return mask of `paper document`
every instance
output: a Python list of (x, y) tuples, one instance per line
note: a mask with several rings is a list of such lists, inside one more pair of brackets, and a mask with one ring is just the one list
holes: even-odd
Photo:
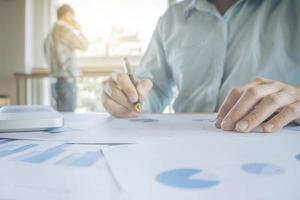
[(0, 164), (1, 168), (0, 173), (0, 199), (45, 200), (63, 200), (70, 199), (74, 200), (89, 199), (117, 199), (120, 194), (120, 190), (114, 180), (107, 166), (99, 145), (90, 145), (70, 144), (54, 142), (7, 140), (0, 140)]
[[(161, 114), (143, 114), (137, 118), (127, 119), (114, 118), (106, 114), (64, 114), (65, 124), (64, 128), (55, 129), (43, 132), (32, 132), (10, 133), (0, 133), (0, 138), (23, 139), (29, 139), (53, 141), (60, 141), (76, 143), (155, 143), (158, 141), (180, 141), (188, 138), (193, 139), (197, 139), (208, 134), (213, 135), (228, 135), (228, 133), (215, 128), (214, 123), (215, 115), (193, 114), (173, 114), (169, 115)], [(276, 136), (282, 134), (288, 134), (300, 131), (300, 126), (284, 129), (273, 135)], [(252, 137), (256, 137), (254, 133)]]
[(289, 199), (290, 200), (300, 200), (300, 134), (295, 132), (294, 137), (287, 137), (283, 136), (277, 137), (202, 137), (201, 140), (159, 144), (142, 144), (107, 147), (103, 149), (104, 154), (113, 173), (122, 188), (132, 200), (140, 200), (167, 199), (180, 200), (184, 199), (195, 200), (203, 199), (210, 200), (215, 200), (219, 199), (226, 200), (264, 200), (268, 199), (277, 200)]

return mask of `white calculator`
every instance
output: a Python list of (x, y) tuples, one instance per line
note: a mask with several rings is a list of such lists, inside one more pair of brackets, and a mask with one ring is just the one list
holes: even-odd
[(64, 122), (63, 117), (60, 113), (56, 111), (50, 106), (44, 106), (36, 105), (34, 106), (5, 106), (0, 108), (0, 132), (6, 132), (29, 131), (34, 131), (47, 130), (55, 128), (59, 128), (63, 126)]

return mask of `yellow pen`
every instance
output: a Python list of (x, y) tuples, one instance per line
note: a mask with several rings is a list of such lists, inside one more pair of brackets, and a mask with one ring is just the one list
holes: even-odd
[[(131, 81), (135, 87), (136, 89), (136, 82), (133, 75), (131, 68), (131, 67), (127, 58), (126, 56), (124, 59), (123, 57), (123, 65), (125, 73), (128, 74), (129, 77)], [(139, 100), (133, 104), (135, 104), (135, 110), (140, 113), (141, 111), (142, 113), (142, 102), (141, 104), (140, 100)]]

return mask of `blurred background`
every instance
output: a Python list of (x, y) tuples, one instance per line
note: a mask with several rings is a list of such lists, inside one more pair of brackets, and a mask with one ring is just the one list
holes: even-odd
[(76, 112), (104, 111), (101, 105), (101, 82), (109, 76), (113, 71), (122, 69), (122, 57), (128, 57), (133, 67), (137, 66), (142, 56), (146, 49), (159, 16), (172, 4), (177, 0), (0, 0), (0, 106), (11, 104), (36, 104), (51, 105), (51, 95), (49, 75), (49, 68), (45, 61), (43, 51), (43, 43), (46, 36), (56, 19), (56, 11), (59, 6), (63, 4), (68, 4), (72, 6), (76, 12), (76, 17), (82, 28), (89, 42), (89, 47), (87, 51), (83, 52), (76, 52), (79, 67), (81, 68), (82, 74), (78, 79), (77, 86), (78, 92)]

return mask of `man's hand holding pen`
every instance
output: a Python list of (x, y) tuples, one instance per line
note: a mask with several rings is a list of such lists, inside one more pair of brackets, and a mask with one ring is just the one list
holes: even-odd
[(105, 109), (111, 114), (117, 117), (137, 117), (141, 110), (138, 109), (141, 107), (136, 105), (140, 104), (147, 99), (149, 93), (153, 86), (152, 81), (147, 79), (145, 80), (138, 80), (133, 82), (132, 78), (132, 74), (124, 73), (114, 73), (107, 81), (103, 82), (102, 103)]

